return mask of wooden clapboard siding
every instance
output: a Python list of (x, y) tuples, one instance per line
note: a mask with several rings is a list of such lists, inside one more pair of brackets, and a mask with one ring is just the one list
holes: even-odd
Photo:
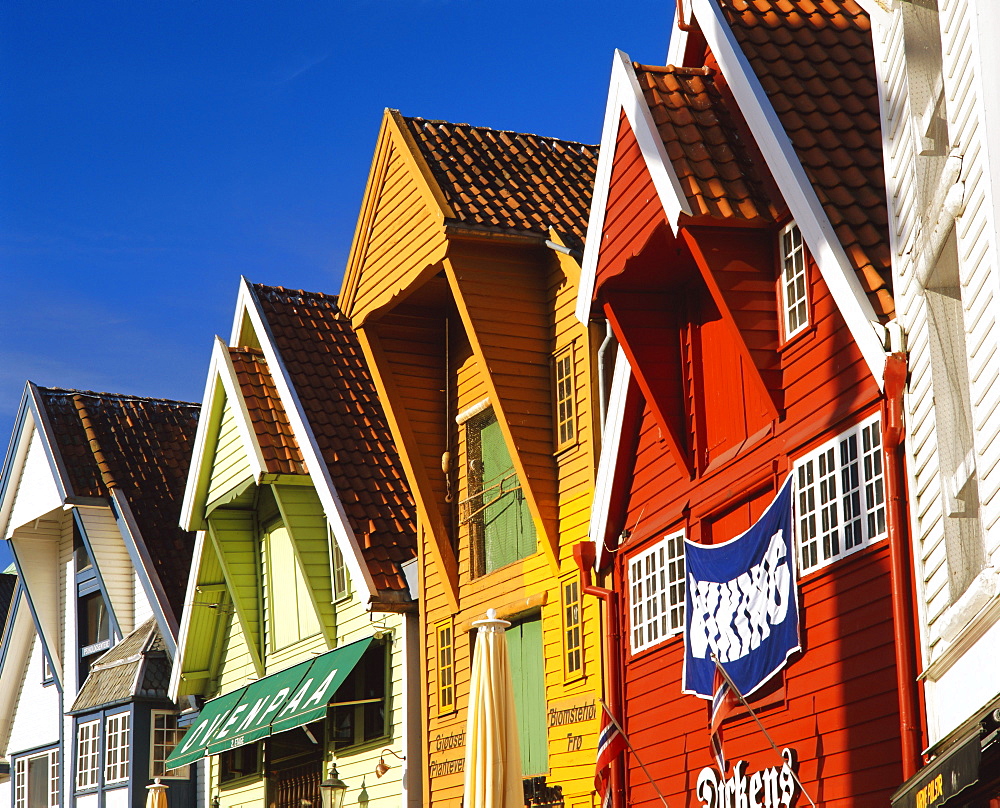
[(263, 607), (261, 594), (262, 580), (259, 557), (256, 520), (254, 511), (218, 508), (209, 517), (208, 536), (228, 592), (230, 602), (258, 675), (264, 675), (264, 634)]
[(186, 607), (188, 620), (187, 641), (182, 658), (178, 693), (180, 697), (195, 695), (210, 697), (216, 694), (217, 688), (216, 675), (220, 668), (217, 643), (221, 642), (233, 610), (231, 599), (226, 596), (225, 580), (214, 542), (204, 533), (199, 535), (194, 561), (196, 568), (191, 572), (196, 584), (192, 600)]
[(231, 403), (226, 401), (223, 411), (218, 439), (215, 449), (207, 498), (207, 502), (211, 503), (228, 493), (242, 483), (254, 476), (246, 450), (242, 443)]
[[(65, 603), (75, 603), (75, 581), (71, 574), (67, 577), (65, 558), (72, 555), (72, 526), (70, 522), (68, 540), (62, 525), (71, 521), (70, 514), (57, 513), (54, 518), (41, 519), (14, 529), (10, 539), (26, 589), (33, 594), (32, 606), (47, 648), (57, 657), (51, 661), (61, 676), (66, 668), (71, 668), (76, 654), (75, 632), (67, 631)], [(64, 548), (68, 542), (70, 550), (68, 554)]]
[(123, 636), (129, 634), (135, 628), (134, 615), (133, 567), (116, 521), (109, 508), (84, 508), (79, 510), (90, 547), (94, 555), (93, 559), (110, 601), (110, 605)]
[(17, 481), (17, 486), (3, 538), (9, 538), (13, 530), (61, 506), (62, 499), (57, 489), (54, 477), (46, 455), (41, 432), (32, 428), (28, 449), (20, 475)]
[(341, 295), (341, 308), (357, 326), (387, 306), (407, 289), (426, 277), (430, 268), (439, 261), (445, 245), (442, 214), (419, 171), (398, 127), (390, 116), (386, 116), (379, 137)]
[(220, 765), (218, 756), (213, 756), (207, 760), (208, 782), (215, 784), (210, 799), (218, 795), (220, 808), (256, 808), (267, 803), (267, 783), (263, 777), (251, 777), (239, 780), (234, 784), (222, 788), (218, 786), (219, 781)]
[(330, 540), (325, 514), (317, 493), (312, 486), (299, 486), (277, 485), (273, 487), (283, 522), (291, 534), (293, 547), (301, 570), (308, 584), (309, 595), (322, 633), (329, 647), (334, 647), (336, 634), (331, 573)]

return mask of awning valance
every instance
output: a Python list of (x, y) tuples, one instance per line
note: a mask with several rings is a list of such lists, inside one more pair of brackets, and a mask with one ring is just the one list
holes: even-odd
[(977, 782), (982, 753), (978, 728), (946, 753), (939, 756), (923, 768), (892, 796), (891, 802), (892, 808), (938, 808), (967, 788)]
[(191, 763), (207, 755), (217, 754), (325, 717), (327, 707), (337, 690), (357, 664), (374, 638), (366, 638), (328, 652), (207, 702), (195, 723), (180, 741), (166, 761), (167, 768), (177, 768)]

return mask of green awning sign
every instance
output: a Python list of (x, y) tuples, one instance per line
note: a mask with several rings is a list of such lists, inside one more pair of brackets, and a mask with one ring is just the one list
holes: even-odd
[(205, 704), (195, 724), (188, 731), (165, 762), (168, 769), (181, 767), (208, 755), (212, 755), (247, 744), (276, 733), (283, 732), (325, 717), (327, 707), (337, 690), (357, 664), (373, 640), (367, 638), (333, 650), (212, 700)]

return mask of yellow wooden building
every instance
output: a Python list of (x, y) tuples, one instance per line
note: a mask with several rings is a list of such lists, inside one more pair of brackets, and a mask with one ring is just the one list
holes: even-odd
[(231, 342), (215, 344), (181, 521), (198, 534), (171, 684), (171, 697), (190, 706), (187, 731), (167, 761), (172, 766), (201, 766), (199, 804), (223, 808), (297, 808), (320, 805), (320, 784), (334, 770), (347, 786), (346, 805), (419, 807), (422, 800), (419, 732), (419, 632), (416, 608), (416, 549), (414, 505), (354, 331), (332, 297), (242, 282)]
[(548, 138), (414, 118), (385, 112), (340, 299), (341, 308), (352, 321), (369, 362), (416, 501), (420, 570), (425, 777), (425, 804), (458, 806), (462, 797), (466, 710), (474, 622), (491, 606), (514, 625), (506, 632), (514, 674), (523, 767), (529, 804), (591, 805), (602, 674), (600, 614), (593, 598), (582, 599), (571, 548), (587, 537), (596, 463), (592, 337), (573, 315), (580, 272), (579, 261), (597, 158), (595, 147)]

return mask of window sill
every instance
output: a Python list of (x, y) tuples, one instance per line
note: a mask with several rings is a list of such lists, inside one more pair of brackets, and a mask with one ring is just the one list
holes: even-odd
[(779, 338), (778, 352), (782, 353), (787, 349), (791, 350), (795, 348), (809, 336), (814, 335), (816, 331), (816, 323), (810, 320), (810, 323), (790, 337), (785, 338), (783, 332)]
[(633, 652), (630, 645), (627, 660), (629, 662), (642, 659), (651, 654), (665, 650), (670, 646), (678, 642), (683, 642), (683, 629), (677, 631), (654, 644)]

